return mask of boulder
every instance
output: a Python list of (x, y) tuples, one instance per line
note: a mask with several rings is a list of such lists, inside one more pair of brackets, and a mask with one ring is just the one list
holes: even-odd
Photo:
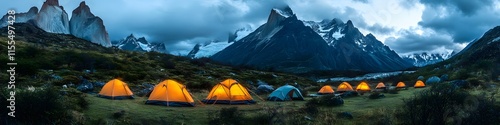
[(441, 81), (447, 81), (449, 78), (450, 77), (446, 74), (445, 74), (440, 77)]
[(95, 81), (97, 82), (93, 82), (93, 85), (96, 87), (103, 87), (105, 84), (105, 82), (99, 81)]
[(269, 84), (261, 80), (257, 80), (257, 85), (260, 85), (258, 86), (263, 85), (267, 85)]
[(358, 92), (354, 91), (349, 91), (342, 93), (340, 96), (343, 98), (353, 97), (358, 96)]
[(88, 81), (89, 80), (83, 79), (82, 78), (82, 83), (77, 86), (77, 90), (84, 92), (88, 92), (93, 90), (94, 88), (93, 84)]
[(261, 94), (266, 93), (270, 93), (274, 91), (274, 90), (273, 86), (267, 85), (259, 85), (257, 88), (256, 93)]
[(436, 76), (431, 76), (433, 77), (428, 78), (425, 83), (427, 85), (431, 85), (436, 84), (441, 82), (441, 79), (440, 78)]
[(55, 80), (62, 80), (62, 77), (58, 75), (52, 74), (53, 75), (49, 75)]
[(420, 76), (416, 79), (420, 80), (424, 80), (425, 78), (422, 76)]
[(137, 96), (149, 96), (150, 92), (152, 92), (154, 88), (154, 85), (146, 83), (143, 83), (142, 85), (143, 89), (138, 91), (139, 92), (135, 93)]

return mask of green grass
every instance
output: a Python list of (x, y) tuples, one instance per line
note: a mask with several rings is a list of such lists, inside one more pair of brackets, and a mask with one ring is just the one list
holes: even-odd
[[(247, 116), (254, 115), (262, 111), (265, 107), (282, 106), (284, 110), (301, 108), (312, 97), (306, 97), (306, 101), (292, 101), (282, 102), (262, 101), (268, 96), (266, 95), (252, 95), (257, 104), (253, 105), (231, 105), (209, 104), (201, 104), (198, 100), (204, 99), (209, 92), (204, 90), (203, 91), (192, 93), (196, 101), (196, 107), (172, 107), (153, 105), (148, 105), (144, 104), (148, 97), (137, 97), (132, 100), (111, 100), (97, 97), (89, 94), (87, 97), (90, 103), (89, 109), (83, 112), (88, 119), (86, 124), (109, 123), (114, 122), (124, 124), (160, 124), (164, 123), (177, 124), (207, 124), (209, 120), (209, 115), (213, 115), (223, 108), (232, 107), (236, 107)], [(355, 119), (369, 117), (377, 111), (393, 107), (399, 107), (403, 104), (401, 99), (411, 97), (416, 92), (423, 90), (424, 89), (419, 89), (409, 88), (409, 90), (402, 90), (397, 94), (385, 94), (386, 97), (381, 99), (368, 99), (369, 93), (356, 97), (346, 98), (343, 106), (335, 107), (323, 107), (319, 110), (327, 111), (342, 112), (346, 111), (352, 113)], [(367, 119), (349, 121), (343, 120), (338, 122), (351, 124), (366, 123), (370, 121)], [(113, 117), (113, 114), (122, 110), (126, 112), (123, 117), (117, 119)]]

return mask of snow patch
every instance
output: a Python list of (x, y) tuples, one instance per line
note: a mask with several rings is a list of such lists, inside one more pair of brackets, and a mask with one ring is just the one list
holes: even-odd
[(151, 49), (150, 45), (139, 42), (137, 42), (142, 49), (148, 52), (152, 50)]
[(337, 40), (345, 36), (346, 35), (341, 33), (341, 29), (339, 27), (338, 31), (337, 31), (333, 33), (332, 32), (332, 37), (336, 40)]
[[(498, 37), (494, 39), (493, 38), (492, 42), (496, 42), (500, 41), (500, 37)], [(490, 41), (490, 43), (491, 43), (491, 42)]]
[(239, 41), (240, 40), (248, 35), (253, 32), (253, 30), (245, 29), (246, 30), (239, 31), (235, 34), (237, 34), (237, 37), (236, 37), (235, 41)]
[(211, 43), (205, 46), (202, 46), (200, 47), (198, 52), (196, 53), (194, 58), (209, 57), (215, 54), (220, 51), (221, 51), (227, 47), (233, 44), (235, 42), (228, 43), (227, 41), (225, 42), (221, 42)]
[(366, 74), (362, 76), (352, 77), (354, 78), (346, 77), (337, 77), (325, 79), (320, 79), (316, 81), (319, 82), (325, 82), (328, 80), (332, 81), (333, 82), (353, 81), (369, 80), (374, 79), (384, 78), (392, 76), (395, 76), (401, 74), (410, 74), (416, 72), (414, 71), (394, 71), (396, 72), (392, 72), (374, 73)]
[(291, 16), (293, 15), (289, 13), (278, 9), (273, 9), (273, 10), (282, 16), (286, 18), (290, 17)]

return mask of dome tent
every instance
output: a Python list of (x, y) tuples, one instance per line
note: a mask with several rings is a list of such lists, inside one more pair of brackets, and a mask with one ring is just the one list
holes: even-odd
[(349, 83), (346, 82), (342, 82), (337, 88), (337, 92), (343, 92), (350, 91), (354, 91), (352, 87)]
[(112, 80), (111, 80), (104, 85), (98, 95), (100, 97), (111, 99), (133, 99), (133, 92), (131, 91), (126, 83), (118, 79), (114, 79)]
[(396, 88), (405, 88), (406, 86), (404, 82), (398, 82), (398, 85), (397, 83)]
[(153, 104), (169, 106), (194, 106), (194, 101), (191, 94), (189, 93), (184, 85), (177, 82), (169, 79), (162, 82), (161, 82), (155, 86), (148, 99), (145, 104)]
[(425, 84), (420, 80), (419, 80), (415, 83), (414, 88), (420, 88), (425, 87)]
[(254, 104), (256, 103), (248, 92), (246, 88), (244, 87), (234, 79), (227, 79), (222, 82), (221, 82), (214, 86), (207, 97), (207, 98), (202, 101), (203, 103), (212, 104)]
[(317, 94), (321, 94), (319, 95), (324, 94), (334, 94), (334, 90), (330, 85), (326, 85), (324, 86), (319, 90)]
[(385, 89), (386, 87), (384, 83), (382, 82), (381, 82), (377, 84), (376, 89)]
[(362, 82), (361, 83), (357, 85), (356, 90), (356, 91), (361, 92), (370, 92), (371, 91), (370, 86), (367, 84), (368, 83), (364, 81)]
[(278, 88), (270, 94), (267, 100), (274, 101), (282, 101), (299, 100), (304, 100), (304, 99), (300, 91), (296, 87), (289, 85), (285, 85)]

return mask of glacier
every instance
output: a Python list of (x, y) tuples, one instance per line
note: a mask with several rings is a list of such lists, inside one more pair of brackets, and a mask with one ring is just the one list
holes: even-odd
[(229, 46), (233, 44), (235, 42), (215, 42), (207, 45), (203, 46), (200, 47), (198, 52), (195, 54), (194, 58), (209, 57), (220, 51)]

